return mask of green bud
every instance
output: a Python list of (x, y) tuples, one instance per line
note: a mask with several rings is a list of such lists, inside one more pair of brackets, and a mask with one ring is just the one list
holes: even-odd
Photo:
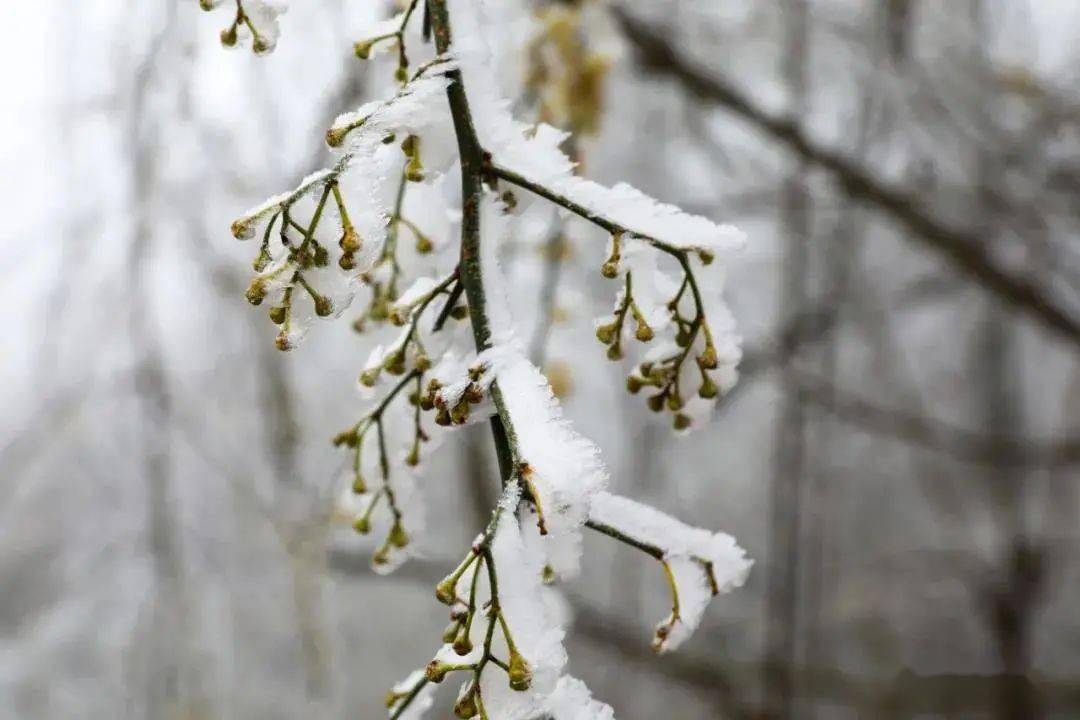
[(420, 234), (416, 237), (415, 250), (422, 255), (429, 254), (433, 249), (433, 245), (430, 239), (426, 235)]
[(314, 264), (318, 267), (326, 267), (329, 263), (329, 254), (325, 247), (320, 245), (315, 248), (314, 255)]
[(673, 427), (677, 430), (683, 430), (688, 428), (692, 425), (692, 420), (687, 414), (679, 413), (675, 415), (673, 422)]
[(414, 135), (409, 135), (402, 141), (401, 148), (403, 152), (407, 157), (411, 158), (415, 155), (419, 148), (419, 138)]
[(667, 405), (670, 410), (675, 411), (682, 409), (684, 403), (681, 397), (677, 392), (673, 391), (667, 397)]
[(256, 306), (260, 304), (266, 296), (267, 292), (267, 284), (265, 279), (261, 277), (256, 277), (251, 282), (245, 293), (245, 296), (249, 303)]
[(414, 446), (407, 455), (404, 461), (407, 466), (414, 467), (418, 465), (420, 461), (419, 451), (418, 447), (414, 445)]
[(367, 535), (370, 531), (370, 520), (366, 513), (356, 519), (353, 524), (353, 528), (357, 533)]
[(615, 361), (619, 360), (623, 358), (623, 354), (620, 346), (618, 343), (614, 343), (609, 347), (606, 355), (609, 360)]
[(381, 566), (389, 563), (389, 546), (383, 545), (372, 554), (372, 564), (376, 566)]
[(701, 366), (706, 369), (715, 369), (718, 365), (718, 357), (715, 347), (711, 342), (707, 342), (704, 350), (701, 355), (698, 356), (698, 361)]
[(422, 182), (425, 177), (422, 164), (417, 154), (407, 164), (405, 170), (406, 179), (411, 182)]
[(643, 380), (635, 375), (631, 375), (627, 377), (626, 384), (627, 391), (631, 394), (636, 394), (641, 390), (644, 385)]
[(435, 592), (435, 596), (438, 601), (448, 606), (454, 603), (456, 591), (456, 583), (455, 579), (452, 575), (443, 579), (436, 587)]
[(237, 29), (235, 23), (228, 28), (221, 31), (220, 36), (220, 41), (223, 46), (228, 47), (232, 47), (236, 45), (238, 37), (237, 34)]
[(645, 342), (651, 341), (654, 337), (654, 331), (648, 324), (643, 321), (639, 321), (636, 330), (635, 336), (638, 341)]
[(437, 660), (432, 660), (425, 668), (425, 675), (429, 681), (437, 684), (442, 682), (445, 678), (449, 670), (449, 666), (442, 663)]
[(325, 296), (321, 295), (316, 295), (314, 299), (314, 305), (316, 314), (320, 317), (326, 317), (333, 313), (333, 304), (331, 300)]
[(701, 398), (708, 399), (716, 398), (719, 393), (718, 387), (709, 376), (704, 375), (702, 384), (699, 389), (698, 394)]
[(346, 253), (352, 254), (360, 250), (362, 245), (362, 241), (359, 235), (351, 225), (344, 228), (342, 236), (339, 240), (339, 247)]
[(549, 565), (545, 564), (542, 575), (542, 582), (546, 585), (550, 585), (555, 583), (557, 579), (557, 576), (553, 568)]
[(617, 260), (613, 260), (609, 259), (602, 264), (601, 271), (601, 275), (608, 279), (615, 279), (618, 275), (618, 265)]
[(354, 478), (352, 486), (352, 492), (359, 495), (365, 493), (367, 489), (365, 482), (362, 477), (358, 472)]
[(508, 665), (509, 669), (508, 673), (510, 687), (516, 691), (523, 691), (528, 690), (531, 685), (532, 673), (526, 660), (519, 652), (512, 651), (510, 656)]
[(468, 317), (468, 307), (463, 304), (454, 307), (450, 312), (450, 316), (456, 320), (462, 320)]
[(460, 630), (461, 626), (459, 622), (452, 622), (447, 627), (442, 636), (443, 642), (447, 644), (454, 642)]
[(366, 387), (373, 387), (376, 383), (380, 372), (378, 368), (371, 368), (365, 370), (360, 374), (359, 379), (360, 384)]
[(359, 436), (355, 428), (350, 428), (350, 429), (343, 431), (334, 437), (332, 442), (335, 447), (339, 447), (343, 445), (353, 448), (355, 448), (359, 440)]
[(400, 548), (406, 547), (409, 543), (409, 537), (399, 521), (395, 521), (388, 536), (389, 543), (395, 547)]
[(659, 394), (651, 396), (647, 399), (647, 407), (654, 412), (659, 412), (663, 410), (666, 393), (659, 393)]
[(357, 266), (353, 254), (347, 252), (340, 257), (338, 263), (340, 268), (347, 271), (352, 270)]
[(257, 54), (262, 54), (270, 51), (271, 47), (268, 41), (264, 38), (262, 36), (256, 35), (252, 47), (253, 51)]
[(358, 59), (366, 60), (370, 57), (372, 49), (375, 43), (371, 40), (364, 40), (366, 41), (361, 41), (354, 44), (354, 53)]
[(468, 720), (477, 716), (479, 713), (476, 697), (475, 685), (472, 685), (466, 692), (457, 702), (454, 706), (453, 711), (456, 717), (460, 720)]
[(325, 137), (326, 144), (330, 147), (337, 148), (343, 143), (345, 138), (350, 131), (350, 128), (344, 126), (342, 127), (332, 127), (327, 130)]
[(405, 83), (408, 79), (408, 72), (407, 67), (403, 65), (399, 65), (395, 71), (395, 79), (400, 83)]
[(606, 345), (610, 345), (615, 339), (617, 328), (617, 324), (615, 323), (608, 324), (597, 326), (596, 331), (596, 336), (599, 341)]
[(424, 352), (417, 355), (414, 361), (414, 365), (417, 370), (424, 372), (428, 370), (432, 365), (430, 358)]
[(473, 645), (468, 636), (464, 632), (453, 642), (453, 649), (456, 654), (460, 656), (468, 655), (473, 650)]
[(699, 249), (697, 252), (699, 258), (704, 265), (709, 265), (715, 260), (715, 255), (712, 251), (704, 249)]
[(274, 324), (280, 325), (284, 323), (287, 315), (287, 308), (283, 305), (279, 305), (275, 306), (272, 306), (269, 311), (269, 317)]

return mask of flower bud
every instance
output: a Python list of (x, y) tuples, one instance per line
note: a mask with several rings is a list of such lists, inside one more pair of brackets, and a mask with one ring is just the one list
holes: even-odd
[(528, 690), (531, 685), (532, 673), (527, 662), (523, 656), (516, 651), (511, 651), (508, 666), (509, 683), (511, 688), (517, 691), (523, 691)]
[(609, 347), (606, 355), (609, 360), (615, 361), (619, 360), (623, 358), (623, 354), (620, 346), (618, 343), (614, 343)]
[(422, 255), (429, 254), (433, 249), (433, 245), (430, 239), (425, 234), (417, 234), (415, 248), (417, 252)]
[(283, 324), (287, 316), (287, 308), (283, 305), (279, 305), (273, 306), (269, 309), (269, 317), (273, 323), (279, 325)]
[(374, 44), (374, 40), (365, 40), (354, 43), (354, 53), (358, 59), (365, 60), (369, 58)]
[(410, 158), (414, 157), (419, 148), (419, 138), (414, 135), (409, 135), (403, 141), (401, 145), (401, 149), (406, 156)]
[(256, 277), (251, 282), (245, 293), (245, 296), (249, 303), (256, 306), (260, 304), (266, 296), (267, 292), (267, 284), (265, 279), (261, 277)]
[(479, 713), (476, 697), (475, 685), (472, 685), (466, 692), (457, 702), (454, 706), (453, 711), (456, 717), (462, 720), (466, 720), (476, 717)]
[(698, 393), (699, 397), (706, 399), (711, 399), (716, 398), (719, 393), (718, 387), (708, 375), (704, 375), (702, 384), (699, 389)]
[(627, 391), (631, 394), (637, 394), (645, 384), (642, 379), (635, 375), (628, 375), (626, 382)]
[(542, 582), (546, 585), (551, 585), (555, 583), (557, 579), (557, 576), (553, 568), (549, 564), (545, 564), (542, 573)]
[(400, 521), (395, 521), (388, 536), (388, 540), (393, 547), (404, 548), (409, 544), (409, 538)]
[(263, 37), (259, 35), (255, 35), (252, 47), (254, 53), (261, 54), (269, 52), (272, 48), (269, 42)]
[(232, 47), (236, 45), (238, 37), (237, 34), (237, 29), (235, 23), (229, 27), (221, 31), (220, 36), (220, 41), (223, 46), (228, 47)]
[(351, 428), (341, 432), (333, 438), (332, 442), (335, 447), (339, 447), (343, 445), (353, 448), (358, 444), (359, 438), (356, 428)]
[(635, 336), (638, 341), (645, 342), (651, 341), (654, 337), (654, 331), (645, 321), (639, 321), (637, 325)]
[(419, 451), (418, 447), (414, 445), (410, 452), (406, 456), (404, 461), (407, 466), (412, 467), (416, 467), (420, 461)]
[(684, 403), (681, 397), (677, 391), (671, 391), (667, 397), (667, 406), (670, 410), (675, 411), (681, 410), (684, 405)]
[(411, 182), (422, 182), (425, 177), (422, 164), (420, 161), (418, 156), (414, 156), (407, 164), (405, 170), (406, 179)]
[(373, 565), (378, 566), (389, 564), (389, 546), (383, 545), (374, 552), (371, 559)]
[(344, 228), (342, 236), (339, 240), (339, 247), (345, 252), (350, 254), (359, 251), (362, 245), (362, 241), (359, 235), (351, 225)]
[(365, 493), (367, 489), (366, 484), (362, 476), (358, 472), (354, 478), (351, 489), (354, 494), (360, 495)]
[(407, 67), (403, 65), (399, 65), (395, 71), (395, 78), (399, 83), (403, 83), (407, 82), (408, 78), (408, 72)]
[(277, 349), (284, 352), (289, 351), (295, 348), (295, 343), (288, 333), (283, 330), (281, 330), (275, 339), (275, 345)]
[(432, 660), (425, 668), (425, 677), (430, 681), (437, 684), (442, 682), (445, 678), (449, 670), (449, 666), (437, 660)]
[(454, 603), (456, 591), (456, 580), (452, 574), (440, 581), (435, 590), (435, 596), (438, 601), (448, 606)]
[(596, 331), (596, 338), (606, 345), (610, 345), (615, 339), (617, 328), (617, 324), (615, 323), (608, 324), (597, 326)]
[(704, 265), (709, 265), (713, 262), (715, 258), (715, 254), (711, 251), (706, 249), (698, 249), (697, 253), (699, 258)]
[(333, 303), (328, 297), (321, 295), (316, 295), (314, 298), (314, 305), (316, 314), (320, 317), (326, 317), (333, 313)]
[(467, 656), (473, 649), (473, 645), (467, 634), (463, 633), (453, 642), (453, 649), (456, 654), (460, 656)]
[(692, 419), (687, 415), (683, 413), (677, 413), (673, 420), (673, 426), (675, 430), (684, 430), (688, 428), (692, 425)]
[(432, 364), (430, 357), (423, 353), (419, 353), (414, 360), (414, 366), (418, 371), (424, 372), (431, 368)]
[(601, 267), (601, 275), (608, 279), (615, 279), (618, 275), (618, 264), (617, 260), (606, 260)]
[(375, 385), (379, 375), (379, 368), (371, 368), (365, 370), (360, 374), (359, 379), (360, 384), (366, 387), (372, 387)]
[(666, 394), (662, 392), (659, 394), (651, 396), (647, 399), (647, 407), (654, 412), (659, 412), (663, 410)]
[(325, 141), (328, 146), (334, 148), (338, 147), (343, 143), (345, 138), (351, 129), (347, 126), (340, 127), (332, 127), (327, 130), (325, 137)]
[(704, 351), (698, 357), (698, 361), (703, 368), (710, 369), (715, 369), (718, 365), (718, 357), (715, 347), (711, 342), (707, 342)]
[(450, 316), (456, 320), (461, 320), (465, 319), (468, 315), (468, 307), (463, 304), (454, 307), (450, 312)]
[(355, 259), (352, 253), (344, 253), (339, 259), (338, 263), (340, 268), (347, 271), (352, 270), (356, 267)]
[(365, 535), (370, 532), (370, 520), (366, 514), (357, 517), (353, 524), (353, 528), (357, 533)]
[(455, 621), (449, 624), (443, 634), (442, 637), (443, 642), (447, 644), (453, 643), (459, 632), (461, 626), (459, 622)]

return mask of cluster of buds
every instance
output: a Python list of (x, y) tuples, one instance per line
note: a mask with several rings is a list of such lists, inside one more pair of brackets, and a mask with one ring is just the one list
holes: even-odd
[[(627, 378), (626, 387), (631, 394), (637, 394), (645, 388), (654, 388), (655, 392), (648, 396), (646, 403), (650, 410), (658, 413), (667, 410), (673, 413), (673, 425), (676, 430), (688, 429), (692, 423), (691, 417), (683, 412), (685, 401), (681, 391), (682, 382), (680, 376), (689, 353), (688, 346), (671, 355), (654, 361), (645, 361), (639, 364)], [(708, 372), (717, 367), (716, 351), (711, 343), (707, 343), (705, 349), (693, 359), (701, 379), (696, 392), (698, 397), (708, 400), (715, 399), (719, 394), (719, 388)]]
[[(304, 228), (291, 219), (289, 206), (284, 207), (272, 216), (266, 227), (258, 253), (252, 264), (256, 273), (244, 295), (251, 305), (260, 306), (273, 289), (281, 288), (280, 301), (270, 306), (268, 314), (272, 322), (280, 328), (275, 345), (282, 351), (293, 349), (294, 344), (291, 329), (294, 299), (298, 288), (309, 296), (317, 316), (328, 317), (335, 312), (334, 303), (328, 296), (318, 291), (311, 283), (308, 276), (313, 270), (328, 267), (330, 260), (328, 251), (314, 236), (328, 196), (333, 192), (339, 199), (336, 183), (330, 182), (325, 186), (318, 205), (308, 227)], [(272, 230), (280, 217), (279, 237), (286, 254), (275, 266), (269, 247)], [(233, 227), (234, 236), (242, 237), (248, 230), (239, 220)], [(302, 234), (302, 240), (297, 244), (289, 236), (290, 229)], [(348, 224), (347, 215), (343, 215), (344, 222)]]
[[(435, 587), (436, 600), (450, 607), (450, 622), (443, 635), (443, 642), (451, 646), (454, 653), (463, 659), (475, 650), (471, 639), (474, 621), (482, 617), (487, 624), (481, 634), (485, 638), (482, 655), (474, 661), (457, 663), (434, 659), (426, 666), (424, 673), (427, 680), (440, 684), (450, 672), (471, 671), (473, 676), (464, 686), (454, 707), (455, 717), (465, 720), (477, 717), (487, 719), (480, 686), (481, 675), (491, 662), (506, 672), (509, 688), (519, 692), (527, 691), (532, 685), (533, 674), (531, 666), (515, 645), (508, 623), (500, 609), (497, 595), (493, 594), (488, 603), (480, 604), (478, 596), (478, 579), (486, 563), (494, 562), (484, 550), (491, 537), (487, 536), (477, 542), (455, 570)], [(505, 661), (496, 658), (491, 647), (495, 629), (500, 628), (509, 654)], [(463, 583), (469, 587), (468, 599), (459, 596), (458, 587), (469, 570), (472, 574)], [(494, 574), (494, 568), (489, 566), (488, 571)]]
[[(271, 40), (259, 32), (249, 16), (244, 10), (242, 5), (237, 1), (235, 15), (231, 24), (220, 32), (220, 41), (223, 46), (231, 48), (238, 44), (240, 27), (244, 27), (252, 33), (252, 51), (257, 54), (266, 54), (274, 48)], [(200, 8), (205, 11), (212, 11), (220, 4), (220, 0), (200, 0)]]
[(469, 382), (460, 392), (451, 396), (444, 392), (445, 388), (439, 380), (435, 379), (430, 380), (423, 395), (419, 399), (419, 406), (423, 411), (435, 411), (435, 423), (441, 426), (465, 425), (468, 421), (471, 407), (484, 401), (485, 397), (484, 389), (479, 382), (483, 371), (472, 367), (469, 371)]

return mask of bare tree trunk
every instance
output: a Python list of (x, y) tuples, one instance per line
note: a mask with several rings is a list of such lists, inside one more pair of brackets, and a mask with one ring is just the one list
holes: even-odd
[[(767, 642), (764, 683), (766, 717), (785, 720), (795, 717), (799, 579), (803, 488), (802, 483), (806, 460), (806, 412), (793, 366), (798, 359), (794, 355), (782, 371), (781, 386), (783, 396), (777, 430), (775, 472), (773, 480), (769, 532), (769, 567), (767, 607)], [(784, 184), (780, 201), (781, 235), (785, 242), (780, 293), (780, 328), (786, 328), (802, 314), (808, 300), (807, 261), (811, 230), (805, 182), (805, 162), (799, 159)], [(792, 122), (798, 122), (805, 109), (805, 66), (807, 59), (807, 9), (803, 0), (789, 0), (783, 5), (787, 24), (788, 51), (784, 61), (784, 74), (789, 86)], [(791, 342), (783, 334), (778, 343)]]

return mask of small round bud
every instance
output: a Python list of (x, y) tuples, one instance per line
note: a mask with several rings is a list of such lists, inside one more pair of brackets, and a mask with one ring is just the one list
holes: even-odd
[(417, 370), (424, 372), (431, 368), (432, 364), (431, 359), (425, 354), (421, 353), (416, 356), (414, 361), (414, 365)]
[(236, 45), (238, 37), (236, 25), (235, 24), (221, 31), (220, 36), (220, 41), (223, 46), (228, 47), (232, 47)]
[(351, 428), (340, 433), (333, 438), (332, 443), (335, 447), (345, 446), (355, 448), (359, 440), (358, 434), (355, 428)]
[(542, 578), (543, 585), (551, 585), (555, 583), (557, 579), (557, 576), (554, 570), (551, 566), (546, 564), (543, 569)]
[(401, 523), (397, 520), (393, 525), (387, 539), (393, 547), (404, 548), (409, 544), (409, 538)]
[(449, 606), (453, 604), (455, 599), (455, 589), (456, 583), (453, 576), (448, 576), (437, 585), (435, 591), (435, 597), (441, 603)]
[(627, 391), (631, 394), (636, 394), (641, 390), (644, 385), (643, 379), (635, 375), (631, 375), (627, 377), (626, 384)]
[(251, 282), (245, 293), (245, 296), (249, 303), (256, 306), (260, 304), (266, 296), (267, 292), (267, 284), (265, 279), (261, 277), (256, 277)]
[(637, 326), (635, 336), (638, 341), (643, 342), (650, 342), (654, 337), (654, 331), (649, 325), (643, 322), (639, 322)]
[(325, 247), (320, 245), (315, 248), (314, 255), (314, 264), (318, 267), (326, 267), (329, 263), (329, 254)]
[(526, 660), (520, 653), (513, 651), (511, 653), (508, 665), (509, 686), (516, 691), (523, 691), (528, 690), (531, 685), (532, 673)]
[(354, 53), (358, 59), (366, 60), (370, 57), (374, 42), (371, 40), (364, 40), (366, 41), (361, 41), (354, 44)]
[(708, 369), (715, 369), (718, 365), (718, 356), (714, 345), (711, 342), (706, 344), (704, 351), (698, 357), (698, 361), (703, 368)]
[(467, 634), (462, 634), (453, 642), (453, 649), (456, 654), (460, 656), (468, 655), (473, 649), (473, 645)]
[(467, 720), (475, 717), (480, 713), (476, 701), (474, 687), (470, 687), (470, 689), (458, 700), (453, 709), (455, 716), (461, 720)]
[(365, 370), (360, 374), (359, 379), (360, 384), (366, 387), (373, 387), (376, 383), (380, 370), (377, 368), (371, 368)]
[(295, 344), (290, 335), (282, 330), (275, 339), (275, 345), (278, 350), (285, 352), (294, 349)]
[(407, 164), (405, 170), (406, 179), (411, 182), (422, 182), (425, 176), (422, 165), (417, 156), (414, 156)]
[(326, 317), (332, 314), (334, 309), (332, 301), (328, 297), (321, 295), (316, 295), (314, 299), (314, 305), (316, 314), (320, 317)]
[(355, 259), (353, 253), (344, 253), (340, 258), (338, 262), (340, 268), (347, 271), (354, 269), (356, 265)]
[(716, 398), (719, 393), (718, 386), (713, 382), (711, 378), (706, 375), (698, 391), (699, 398), (710, 399)]
[(666, 393), (661, 393), (656, 395), (650, 396), (647, 400), (647, 407), (653, 412), (659, 412), (663, 410)]
[(334, 148), (339, 147), (343, 142), (350, 130), (348, 127), (331, 127), (326, 131), (325, 140), (327, 145)]
[(450, 312), (451, 317), (456, 320), (462, 320), (469, 316), (467, 305), (462, 304), (454, 307)]
[(373, 565), (378, 566), (389, 564), (389, 549), (385, 544), (374, 552), (371, 559)]
[(419, 148), (419, 138), (414, 135), (409, 135), (402, 141), (401, 148), (403, 152), (406, 156), (411, 158), (415, 155)]
[(256, 35), (253, 42), (252, 49), (257, 54), (261, 54), (269, 52), (272, 48), (269, 42), (263, 37), (259, 35)]
[(360, 534), (366, 534), (370, 532), (370, 520), (366, 514), (356, 518), (353, 524), (353, 529)]
[(399, 65), (395, 71), (395, 79), (400, 83), (405, 83), (408, 79), (408, 72), (407, 67), (403, 65)]
[(620, 345), (617, 343), (610, 345), (606, 354), (607, 358), (612, 361), (616, 361), (623, 358), (623, 354)]
[(272, 306), (269, 311), (269, 316), (272, 322), (277, 325), (280, 325), (284, 323), (287, 316), (287, 308), (283, 305), (278, 305), (276, 306)]
[(421, 234), (416, 237), (415, 250), (416, 248), (417, 253), (424, 255), (429, 254), (433, 249), (433, 245), (430, 239), (425, 235)]
[(697, 252), (699, 258), (704, 265), (709, 265), (715, 260), (715, 255), (712, 251), (704, 249), (699, 249)]
[(364, 494), (367, 490), (365, 482), (361, 476), (357, 474), (354, 479), (351, 489), (354, 494)]
[(682, 409), (684, 403), (681, 397), (678, 393), (673, 391), (667, 397), (667, 406), (670, 410), (675, 411)]
[(414, 467), (419, 466), (420, 458), (418, 448), (414, 446), (406, 456), (404, 461), (407, 466)]
[(430, 681), (437, 684), (443, 682), (450, 667), (436, 660), (432, 660), (425, 668), (425, 677)]
[(615, 279), (618, 275), (618, 262), (610, 259), (603, 263), (601, 270), (601, 275), (608, 279)]
[(602, 343), (609, 346), (615, 339), (617, 329), (617, 325), (614, 323), (602, 325), (596, 327), (596, 338)]
[(362, 246), (362, 241), (359, 235), (351, 225), (344, 228), (342, 236), (339, 240), (339, 247), (346, 253), (352, 254), (360, 250)]
[(687, 415), (683, 413), (677, 413), (673, 420), (673, 427), (677, 430), (683, 430), (689, 428), (692, 424), (692, 419)]

